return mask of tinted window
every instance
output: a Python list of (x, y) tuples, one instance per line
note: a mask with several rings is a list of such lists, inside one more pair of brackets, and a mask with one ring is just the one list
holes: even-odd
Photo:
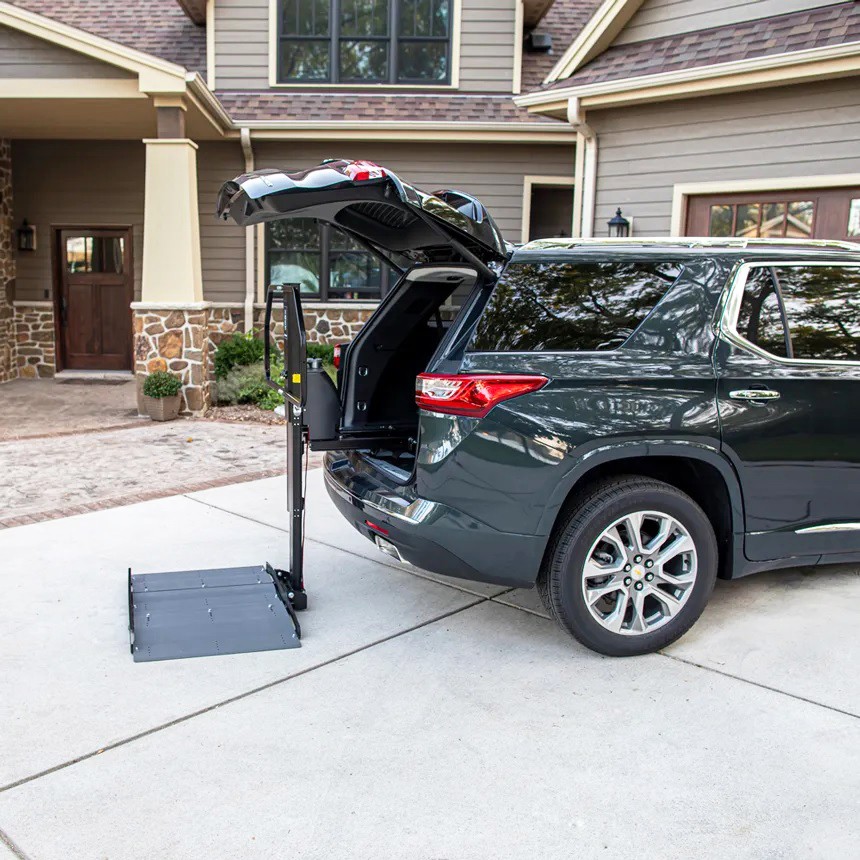
[(795, 358), (827, 360), (860, 360), (860, 267), (800, 266), (796, 267), (779, 267), (775, 269), (783, 299)]
[(745, 287), (737, 322), (737, 332), (749, 342), (776, 356), (787, 357), (785, 330), (780, 304), (771, 269), (755, 268), (750, 271)]
[(670, 262), (553, 263), (522, 263), (510, 265), (498, 283), (481, 319), (470, 347), (470, 351), (611, 350), (620, 347), (644, 320), (680, 274), (682, 265)]

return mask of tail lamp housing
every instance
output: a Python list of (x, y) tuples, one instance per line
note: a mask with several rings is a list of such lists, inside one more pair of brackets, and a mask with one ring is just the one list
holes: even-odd
[(333, 363), (335, 368), (338, 369), (340, 368), (341, 360), (341, 352), (342, 348), (340, 344), (336, 344), (333, 348)]
[(439, 413), (481, 418), (486, 416), (494, 406), (502, 402), (543, 388), (549, 380), (541, 375), (499, 374), (425, 374), (418, 375), (416, 382), (416, 403), (420, 408)]

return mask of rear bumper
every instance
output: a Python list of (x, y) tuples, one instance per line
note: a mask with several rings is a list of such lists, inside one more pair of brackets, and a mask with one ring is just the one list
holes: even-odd
[(327, 490), (338, 510), (362, 534), (373, 542), (380, 533), (367, 525), (368, 520), (388, 533), (381, 536), (396, 547), (402, 559), (422, 569), (449, 576), (513, 587), (530, 587), (534, 585), (539, 569), (546, 541), (545, 537), (500, 532), (442, 503), (418, 498), (412, 485), (401, 486), (388, 482), (374, 470), (362, 462), (357, 454), (330, 452), (325, 456), (324, 469)]

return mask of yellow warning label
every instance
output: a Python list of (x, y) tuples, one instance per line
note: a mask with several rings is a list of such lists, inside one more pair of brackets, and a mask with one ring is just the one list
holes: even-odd
[(298, 385), (301, 381), (301, 377), (300, 373), (293, 373), (292, 376), (292, 382)]

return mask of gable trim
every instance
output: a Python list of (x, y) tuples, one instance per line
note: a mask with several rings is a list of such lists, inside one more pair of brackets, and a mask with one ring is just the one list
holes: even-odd
[(860, 41), (838, 45), (697, 67), (675, 71), (629, 78), (625, 78), (535, 92), (514, 98), (515, 103), (538, 113), (564, 112), (568, 98), (579, 98), (584, 108), (619, 106), (681, 98), (699, 94), (714, 94), (860, 74)]
[(140, 91), (149, 93), (170, 92), (184, 92), (186, 70), (182, 67), (112, 41), (66, 25), (44, 16), (17, 7), (5, 2), (0, 2), (0, 25), (9, 27), (41, 40), (46, 41), (90, 58), (134, 73), (138, 75)]
[(577, 37), (546, 76), (543, 83), (548, 84), (568, 77), (585, 64), (607, 49), (645, 0), (604, 0), (603, 4), (596, 10)]

